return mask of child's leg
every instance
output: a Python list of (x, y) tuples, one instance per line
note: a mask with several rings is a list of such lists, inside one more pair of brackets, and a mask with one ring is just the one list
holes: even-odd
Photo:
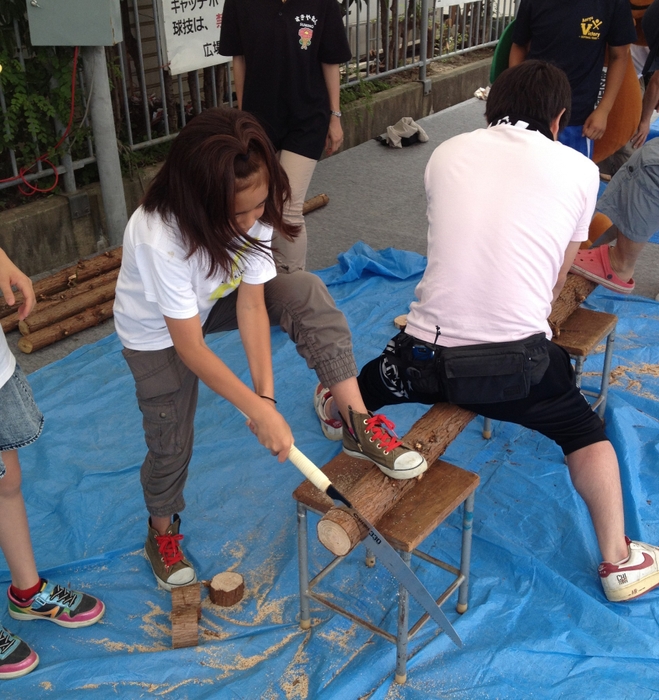
[(21, 473), (17, 450), (2, 451), (1, 456), (6, 468), (6, 473), (0, 481), (0, 512), (2, 516), (0, 523), (0, 547), (7, 561), (11, 575), (13, 585), (19, 589), (29, 589), (38, 583), (40, 578), (36, 568), (29, 530), (25, 506), (21, 490)]

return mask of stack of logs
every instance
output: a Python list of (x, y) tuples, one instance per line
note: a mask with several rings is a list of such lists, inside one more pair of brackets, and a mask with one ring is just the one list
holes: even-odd
[(122, 248), (117, 248), (69, 267), (34, 283), (37, 305), (26, 319), (19, 322), (17, 308), (23, 301), (21, 293), (16, 294), (16, 304), (10, 308), (4, 299), (0, 299), (0, 323), (5, 334), (18, 328), (23, 337), (17, 342), (21, 352), (30, 353), (87, 328), (94, 326), (111, 317), (116, 283), (122, 256)]
[[(18, 342), (19, 349), (25, 353), (30, 353), (52, 344), (78, 332), (97, 325), (112, 316), (116, 283), (122, 256), (122, 248), (119, 247), (56, 273), (35, 283), (34, 288), (38, 304), (27, 319), (19, 322), (17, 309), (23, 301), (21, 293), (16, 294), (16, 304), (11, 307), (0, 297), (0, 323), (5, 334), (18, 328), (23, 337)], [(306, 214), (327, 204), (330, 198), (325, 194), (320, 194), (304, 202), (303, 213)]]

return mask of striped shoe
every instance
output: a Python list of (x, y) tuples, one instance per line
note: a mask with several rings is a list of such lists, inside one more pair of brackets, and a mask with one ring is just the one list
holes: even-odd
[(63, 627), (75, 628), (89, 626), (97, 622), (104, 615), (105, 607), (103, 603), (95, 597), (75, 591), (42, 579), (42, 585), (40, 591), (27, 601), (20, 600), (13, 595), (10, 588), (7, 593), (9, 600), (9, 615), (15, 620), (29, 620), (42, 619), (51, 621)]

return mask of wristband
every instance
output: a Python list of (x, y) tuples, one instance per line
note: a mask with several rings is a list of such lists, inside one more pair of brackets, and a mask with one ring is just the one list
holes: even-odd
[(264, 395), (259, 395), (261, 399), (266, 399), (272, 401), (276, 406), (277, 402), (275, 398)]
[(342, 116), (342, 112), (340, 111), (330, 110), (330, 114), (339, 118)]

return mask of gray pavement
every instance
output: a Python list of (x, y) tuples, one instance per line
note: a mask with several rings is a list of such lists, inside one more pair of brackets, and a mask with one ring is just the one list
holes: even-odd
[[(392, 247), (426, 254), (425, 198), (423, 180), (425, 166), (434, 148), (443, 141), (457, 134), (484, 126), (484, 102), (472, 99), (419, 121), (430, 138), (428, 143), (402, 149), (385, 148), (373, 140), (324, 160), (318, 164), (307, 196), (325, 193), (331, 198), (327, 206), (309, 214), (306, 219), (309, 238), (308, 269), (315, 270), (335, 264), (338, 255), (360, 240), (377, 249)], [(9, 342), (25, 372), (29, 373), (66, 355), (81, 346), (96, 341), (114, 331), (113, 321), (107, 321), (101, 325), (26, 356), (17, 349), (18, 333), (8, 334)], [(659, 291), (659, 245), (648, 244), (636, 268), (636, 294), (653, 298)]]

